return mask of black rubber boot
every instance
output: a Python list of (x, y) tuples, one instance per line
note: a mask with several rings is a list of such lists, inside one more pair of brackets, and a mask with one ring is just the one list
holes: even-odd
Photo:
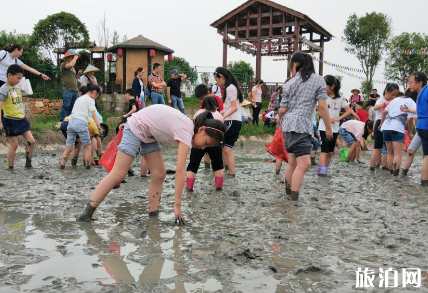
[(286, 195), (291, 195), (291, 188), (287, 181), (286, 182), (286, 189), (285, 187), (286, 191)]
[(280, 174), (280, 170), (275, 170), (275, 174), (278, 175)]
[(406, 177), (409, 170), (410, 169), (402, 169), (401, 176), (401, 178)]
[(84, 211), (76, 220), (76, 221), (81, 222), (89, 222), (93, 220), (92, 216), (96, 209), (96, 207), (92, 207), (89, 202)]
[(315, 157), (311, 157), (311, 165), (317, 165), (316, 160), (315, 162)]
[(370, 167), (370, 171), (375, 171), (375, 167)]
[(293, 191), (292, 190), (289, 196), (288, 194), (288, 199), (292, 201), (298, 201), (299, 196), (299, 192)]
[(71, 164), (72, 166), (76, 166), (77, 164), (77, 158), (72, 158), (71, 160)]
[(394, 171), (390, 169), (389, 171), (391, 176), (392, 175), (394, 174)]
[(32, 160), (26, 156), (26, 159), (25, 168), (32, 168)]
[(153, 212), (149, 212), (149, 217), (157, 217), (159, 215), (159, 211), (151, 211)]
[(8, 169), (12, 170), (13, 168), (14, 170), (14, 166), (9, 166)]
[(421, 186), (424, 187), (428, 187), (428, 180), (421, 180)]
[(65, 169), (65, 165), (60, 165), (60, 169)]
[(393, 171), (393, 176), (399, 176), (400, 169), (396, 169), (394, 170)]

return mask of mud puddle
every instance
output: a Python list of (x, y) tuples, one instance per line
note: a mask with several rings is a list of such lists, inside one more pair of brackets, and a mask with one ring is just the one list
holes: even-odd
[[(0, 241), (0, 292), (354, 292), (358, 267), (375, 269), (384, 268), (420, 268), (422, 272), (422, 292), (427, 291), (428, 208), (427, 203), (428, 190), (419, 188), (419, 170), (422, 158), (417, 157), (407, 179), (394, 179), (386, 172), (379, 170), (373, 175), (369, 173), (367, 164), (348, 164), (338, 162), (338, 157), (333, 161), (329, 178), (317, 178), (314, 166), (306, 176), (300, 201), (295, 204), (284, 199), (284, 165), (279, 176), (274, 175), (274, 164), (265, 162), (272, 158), (260, 147), (235, 148), (238, 169), (237, 178), (226, 177), (224, 191), (214, 191), (214, 179), (212, 172), (204, 170), (202, 163), (195, 184), (195, 193), (183, 193), (183, 211), (186, 221), (186, 226), (175, 226), (173, 221), (174, 175), (167, 175), (158, 219), (147, 218), (147, 192), (150, 178), (129, 177), (122, 187), (112, 191), (96, 213), (98, 220), (92, 223), (76, 223), (75, 218), (82, 210), (95, 186), (106, 174), (100, 166), (87, 170), (80, 166), (58, 170), (60, 152), (36, 153), (33, 170), (24, 170), (24, 156), (18, 155), (15, 171), (6, 170), (5, 156), (0, 156)], [(175, 158), (174, 149), (166, 148), (164, 156), (168, 168), (174, 168)], [(137, 161), (133, 169), (139, 174)], [(369, 151), (363, 158), (368, 162)]]

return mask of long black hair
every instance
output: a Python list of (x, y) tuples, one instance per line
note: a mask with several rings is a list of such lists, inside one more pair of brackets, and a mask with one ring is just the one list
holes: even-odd
[(384, 96), (386, 92), (390, 92), (389, 93), (395, 90), (399, 90), (399, 86), (395, 83), (388, 83), (385, 88), (383, 94)]
[(365, 124), (364, 129), (364, 133), (363, 135), (364, 139), (368, 139), (367, 138), (369, 134), (369, 130), (373, 131), (373, 127), (374, 123), (372, 120), (368, 120)]
[(134, 73), (134, 77), (137, 77), (138, 73), (144, 70), (143, 69), (142, 67), (138, 67), (136, 71)]
[(333, 86), (334, 84), (334, 91), (335, 97), (333, 98), (338, 98), (340, 97), (340, 93), (339, 93), (341, 86), (340, 80), (331, 75), (327, 75), (324, 77), (326, 84), (329, 86)]
[(17, 50), (20, 51), (23, 49), (23, 46), (18, 44), (9, 44), (5, 46), (1, 49), (4, 50), (10, 53), (14, 51), (15, 49), (19, 49)]
[(225, 88), (224, 94), (222, 98), (224, 103), (225, 102), (227, 94), (226, 90), (231, 84), (235, 86), (237, 90), (237, 96), (240, 103), (242, 103), (243, 99), (243, 96), (238, 84), (237, 80), (233, 73), (231, 72), (227, 69), (223, 67), (217, 67), (214, 73), (214, 75), (218, 77), (219, 79), (222, 75), (225, 79), (225, 84), (224, 88)]
[(218, 146), (223, 141), (224, 137), (225, 127), (223, 123), (220, 120), (214, 119), (212, 113), (208, 111), (205, 111), (197, 116), (194, 120), (194, 133), (196, 134), (201, 126), (205, 126), (206, 127), (205, 132), (208, 136), (216, 140)]
[(413, 93), (410, 89), (407, 89), (404, 94), (404, 96), (410, 98), (415, 102), (417, 101), (417, 98), (418, 94), (415, 90)]
[(308, 54), (301, 52), (297, 52), (293, 54), (289, 63), (289, 70), (291, 70), (295, 62), (299, 64), (296, 68), (296, 72), (300, 72), (303, 82), (307, 81), (313, 73), (314, 74), (315, 74), (315, 70), (312, 57)]
[(205, 97), (202, 103), (201, 108), (202, 109), (207, 110), (205, 111), (216, 112), (219, 107), (217, 99), (211, 96), (206, 96), (208, 97)]

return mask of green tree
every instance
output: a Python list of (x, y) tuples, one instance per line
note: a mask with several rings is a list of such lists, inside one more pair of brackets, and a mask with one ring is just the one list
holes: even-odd
[(120, 37), (118, 33), (116, 32), (118, 31), (114, 31), (112, 38), (111, 45), (114, 46), (118, 44), (119, 44), (119, 39)]
[(408, 76), (412, 73), (416, 71), (428, 72), (428, 60), (427, 56), (418, 54), (412, 55), (402, 54), (396, 51), (397, 49), (402, 50), (426, 50), (428, 47), (428, 35), (417, 33), (403, 33), (398, 36), (391, 38), (390, 42), (387, 43), (388, 55), (385, 61), (385, 77), (390, 80), (397, 81), (406, 88)]
[(165, 61), (164, 70), (165, 74), (164, 76), (167, 81), (171, 75), (171, 73), (172, 69), (176, 69), (180, 72), (178, 73), (183, 73), (187, 75), (187, 82), (191, 82), (193, 85), (197, 80), (198, 76), (195, 68), (190, 66), (189, 62), (188, 62), (183, 58), (174, 56), (172, 61)]
[(227, 67), (236, 77), (238, 81), (242, 84), (247, 83), (246, 76), (245, 74), (247, 73), (247, 78), (253, 79), (254, 75), (254, 71), (250, 63), (241, 60), (234, 62), (230, 62)]
[(391, 36), (391, 24), (387, 15), (380, 13), (373, 12), (371, 13), (366, 13), (366, 16), (359, 17), (355, 14), (350, 15), (347, 22), (342, 39), (345, 43), (345, 50), (350, 53), (356, 56), (366, 76), (366, 81), (372, 84), (373, 77), (377, 67), (382, 58), (382, 55), (386, 48), (386, 44)]
[(65, 12), (61, 12), (49, 16), (39, 21), (34, 28), (32, 37), (35, 45), (39, 47), (43, 51), (44, 55), (54, 59), (52, 54), (55, 48), (65, 48), (67, 49), (70, 44), (78, 44), (83, 48), (87, 48), (89, 45), (89, 34), (85, 25), (73, 14)]
[(201, 75), (201, 77), (202, 83), (206, 85), (207, 86), (209, 86), (210, 77), (210, 73), (206, 72), (203, 72)]

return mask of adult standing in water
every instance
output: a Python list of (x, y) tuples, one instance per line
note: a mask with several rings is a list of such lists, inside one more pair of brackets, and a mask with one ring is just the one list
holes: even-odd
[(74, 68), (75, 64), (76, 66), (77, 59), (81, 56), (73, 50), (68, 50), (63, 57), (62, 60), (63, 61), (60, 66), (61, 80), (62, 87), (63, 91), (63, 103), (62, 108), (60, 112), (60, 121), (71, 114), (73, 107), (75, 102), (78, 97), (78, 89), (76, 72)]
[(23, 46), (16, 44), (9, 44), (4, 46), (0, 52), (0, 86), (6, 83), (7, 75), (7, 71), (10, 65), (14, 64), (18, 65), (23, 69), (41, 77), (45, 80), (51, 80), (48, 76), (25, 64), (19, 59), (23, 53)]
[[(286, 171), (286, 193), (288, 198), (297, 202), (305, 173), (311, 165), (311, 161), (310, 156), (312, 148), (311, 139), (313, 135), (313, 130), (312, 119), (316, 104), (318, 101), (318, 111), (321, 117), (325, 121), (331, 121), (327, 104), (326, 83), (323, 77), (316, 74), (311, 56), (302, 52), (296, 52), (292, 57), (289, 63), (289, 69), (293, 77), (284, 85), (280, 107), (281, 107), (277, 124), (281, 123), (281, 128), (284, 133), (284, 138), (286, 142), (286, 148), (289, 155), (289, 162)], [(326, 138), (331, 140), (333, 136), (331, 123), (326, 123)]]
[(260, 79), (255, 83), (257, 84), (253, 86), (252, 90), (253, 102), (252, 106), (253, 112), (253, 116), (252, 125), (256, 124), (258, 127), (259, 123), (259, 117), (262, 105), (262, 87), (264, 83), (264, 81)]

